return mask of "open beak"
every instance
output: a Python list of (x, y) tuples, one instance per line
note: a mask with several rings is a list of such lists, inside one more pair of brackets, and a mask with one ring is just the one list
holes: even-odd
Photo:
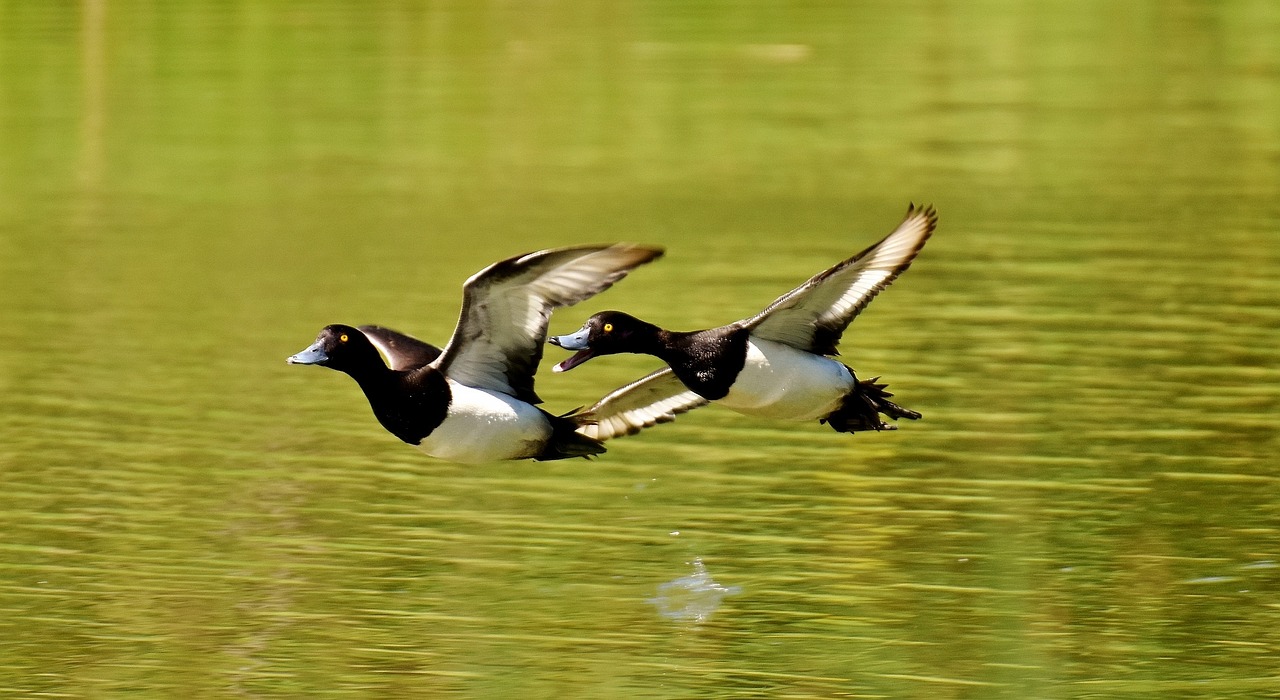
[(322, 346), (322, 341), (317, 341), (302, 351), (287, 358), (287, 363), (292, 364), (302, 364), (306, 365), (315, 364), (321, 364), (329, 359)]
[(547, 342), (567, 350), (577, 351), (574, 355), (554, 366), (553, 371), (557, 373), (567, 371), (585, 362), (594, 356), (588, 341), (589, 329), (585, 327), (576, 333), (566, 335), (549, 337)]

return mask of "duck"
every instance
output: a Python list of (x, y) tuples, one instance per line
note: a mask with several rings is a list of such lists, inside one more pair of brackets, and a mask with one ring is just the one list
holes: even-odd
[(331, 324), (321, 329), (312, 345), (286, 359), (289, 364), (321, 366), (348, 374), (362, 389), (379, 423), (394, 436), (435, 458), (468, 465), (518, 459), (549, 460), (594, 456), (606, 451), (602, 442), (578, 431), (591, 420), (574, 411), (557, 416), (536, 406), (542, 402), (534, 389), (534, 376), (540, 362), (552, 310), (582, 301), (608, 288), (635, 268), (663, 255), (661, 247), (621, 243), (548, 249), (512, 257), (491, 264), (465, 281), (460, 319), (443, 349), (383, 326)]
[(852, 320), (884, 289), (908, 268), (938, 225), (935, 208), (911, 206), (899, 226), (879, 242), (825, 270), (780, 297), (754, 316), (714, 328), (683, 332), (670, 330), (613, 309), (593, 314), (577, 332), (550, 337), (548, 343), (576, 353), (554, 366), (554, 372), (566, 372), (598, 356), (620, 353), (650, 354), (668, 365), (608, 394), (580, 414), (589, 422), (583, 433), (600, 441), (631, 434), (713, 402), (746, 415), (795, 421), (817, 421), (843, 433), (897, 429), (881, 418), (918, 420), (922, 414), (895, 404), (879, 377), (861, 381), (852, 368), (835, 358), (843, 332)]

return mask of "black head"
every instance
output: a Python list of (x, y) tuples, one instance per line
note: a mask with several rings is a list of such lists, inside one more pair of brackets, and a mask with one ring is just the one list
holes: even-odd
[(287, 359), (289, 364), (314, 364), (349, 373), (376, 368), (387, 368), (377, 350), (363, 333), (354, 327), (338, 324), (323, 327), (312, 345)]
[(649, 352), (651, 341), (658, 328), (620, 311), (604, 311), (591, 316), (577, 333), (548, 337), (549, 343), (577, 353), (555, 366), (553, 371), (562, 372), (573, 368), (596, 356), (628, 352)]

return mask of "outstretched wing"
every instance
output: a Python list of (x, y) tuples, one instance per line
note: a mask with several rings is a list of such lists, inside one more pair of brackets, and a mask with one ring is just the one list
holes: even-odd
[(884, 239), (860, 253), (815, 276), (802, 285), (779, 298), (759, 314), (742, 322), (754, 336), (776, 341), (817, 354), (834, 355), (843, 332), (848, 325), (873, 298), (909, 266), (936, 227), (937, 215), (932, 207), (918, 208), (911, 204), (902, 223)]
[(375, 325), (364, 325), (357, 328), (363, 333), (385, 358), (389, 367), (394, 370), (404, 370), (418, 368), (435, 360), (443, 352), (438, 347), (391, 329)]
[(663, 249), (629, 244), (616, 244), (550, 249), (511, 258), (492, 264), (465, 282), (461, 317), (445, 350), (432, 365), (461, 384), (508, 394), (530, 403), (541, 403), (534, 390), (534, 375), (542, 355), (549, 318), (554, 308), (575, 304), (605, 290), (635, 267), (662, 256)]
[(707, 404), (707, 400), (684, 386), (668, 366), (611, 392), (577, 417), (581, 420), (594, 421), (580, 426), (577, 432), (594, 439), (602, 441), (637, 433), (646, 428), (674, 420), (677, 415)]

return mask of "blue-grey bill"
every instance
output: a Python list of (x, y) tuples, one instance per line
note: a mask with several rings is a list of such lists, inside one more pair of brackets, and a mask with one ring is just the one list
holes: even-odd
[(557, 373), (567, 371), (581, 364), (591, 358), (593, 354), (590, 348), (588, 339), (589, 335), (589, 329), (585, 327), (576, 333), (559, 336), (552, 336), (547, 340), (552, 344), (571, 351), (577, 351), (574, 355), (554, 366), (552, 371)]
[(567, 350), (575, 351), (586, 350), (589, 346), (588, 340), (589, 334), (589, 329), (585, 328), (572, 334), (557, 336), (552, 336), (548, 339), (551, 344), (561, 347)]
[(288, 364), (317, 364), (328, 360), (328, 356), (323, 349), (320, 342), (317, 342), (300, 352), (287, 358)]

